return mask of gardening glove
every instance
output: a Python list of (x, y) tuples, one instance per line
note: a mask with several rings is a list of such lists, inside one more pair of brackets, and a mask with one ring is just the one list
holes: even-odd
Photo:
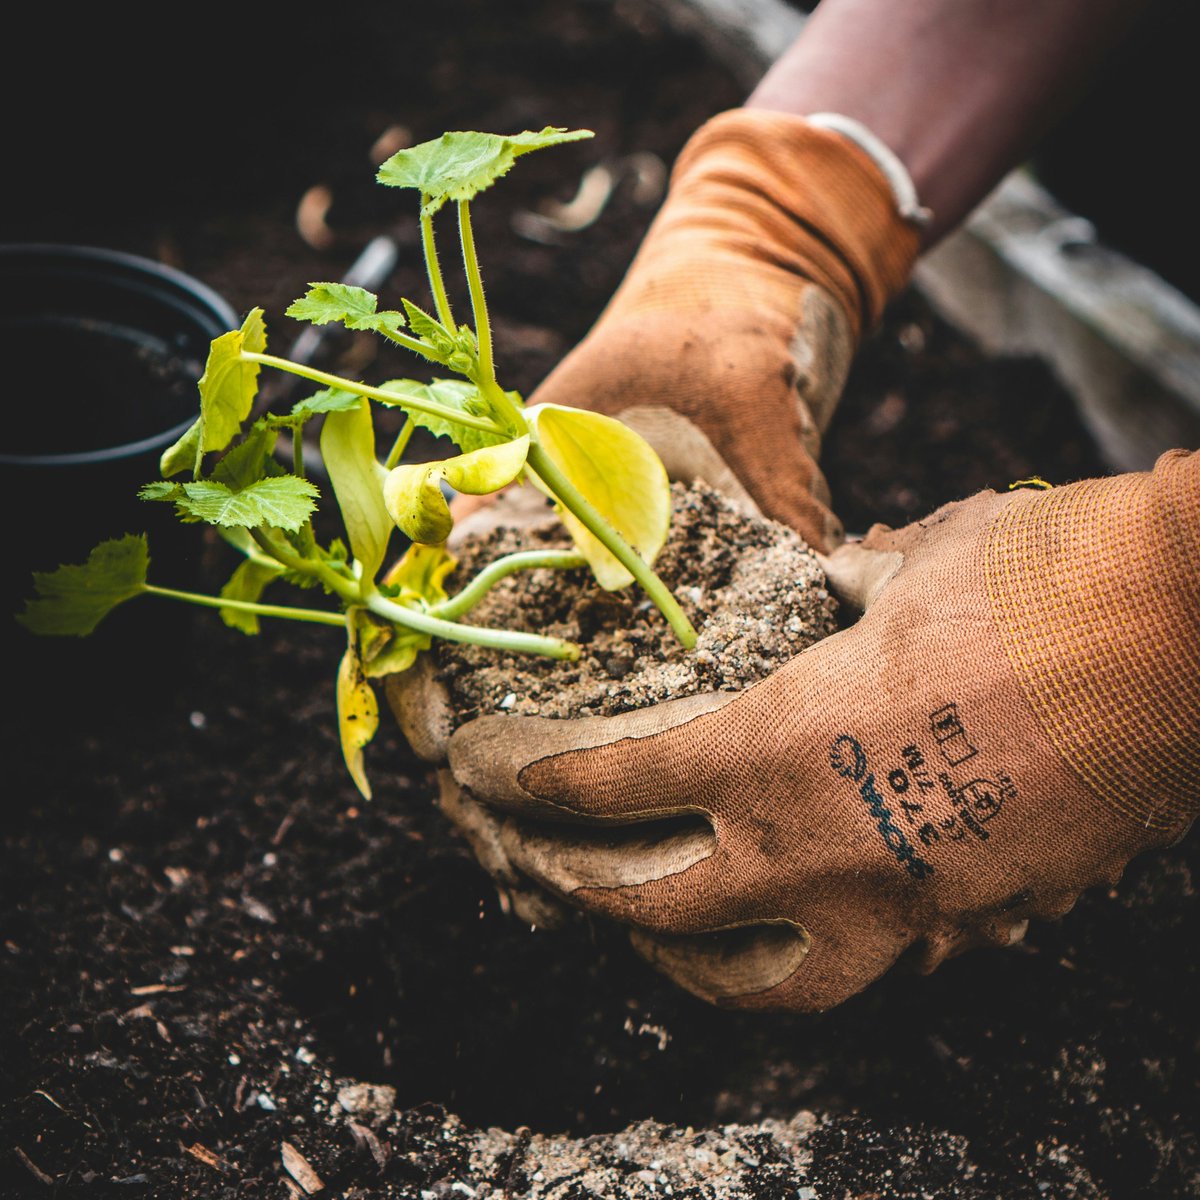
[[(840, 118), (829, 119), (868, 146), (813, 119), (743, 107), (713, 117), (692, 136), (675, 163), (668, 192), (622, 283), (589, 334), (554, 370), (530, 398), (624, 416), (626, 409), (661, 406), (688, 417), (714, 445), (766, 515), (792, 526), (816, 549), (829, 551), (844, 537), (817, 462), (820, 437), (835, 409), (857, 344), (908, 278), (918, 249), (918, 212), (904, 168), (868, 132)], [(673, 466), (670, 446), (663, 453), (669, 473)]]
[(982, 492), (897, 531), (879, 526), (825, 560), (834, 587), (866, 609), (859, 619), (743, 692), (692, 696), (621, 716), (570, 720), (488, 715), (462, 726), (450, 737), (448, 788), (494, 824), (477, 830), (498, 872), (630, 928), (636, 949), (684, 988), (711, 1002), (748, 1008), (824, 1010), (865, 988), (905, 953), (924, 971), (972, 945), (1004, 945), (1020, 937), (1029, 918), (1050, 919), (1068, 911), (1083, 888), (1116, 881), (1132, 855), (1182, 838), (1200, 805), (1200, 455), (1173, 450), (1152, 469), (1042, 491)]

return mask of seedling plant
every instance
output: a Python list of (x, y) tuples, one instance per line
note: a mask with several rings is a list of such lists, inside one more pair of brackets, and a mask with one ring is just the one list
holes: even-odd
[[(437, 638), (570, 661), (580, 653), (573, 643), (530, 631), (482, 627), (463, 620), (496, 582), (521, 569), (589, 567), (599, 586), (610, 591), (638, 583), (686, 648), (695, 644), (695, 630), (651, 565), (666, 539), (670, 518), (670, 485), (658, 455), (637, 433), (619, 421), (590, 411), (549, 404), (530, 406), (497, 381), (490, 322), (472, 227), (471, 202), (529, 152), (592, 136), (589, 131), (549, 127), (510, 136), (459, 131), (399, 152), (378, 168), (379, 183), (420, 193), (419, 223), (432, 312), (404, 298), (401, 310), (379, 310), (377, 296), (355, 286), (317, 282), (286, 311), (298, 320), (372, 331), (451, 374), (429, 380), (392, 379), (373, 387), (268, 353), (263, 309), (251, 309), (241, 327), (214, 339), (199, 386), (200, 412), (192, 427), (161, 456), (161, 478), (140, 489), (142, 500), (171, 504), (181, 522), (211, 524), (243, 558), (217, 596), (150, 584), (147, 537), (131, 533), (99, 544), (84, 562), (33, 575), (35, 591), (17, 620), (37, 634), (87, 636), (113, 608), (139, 595), (159, 596), (217, 608), (227, 625), (255, 635), (266, 616), (344, 627), (348, 642), (336, 675), (337, 712), (343, 755), (358, 789), (370, 797), (363, 753), (379, 726), (378, 704), (371, 680), (406, 670)], [(488, 495), (512, 484), (534, 486), (547, 496), (571, 536), (574, 550), (525, 549), (495, 559), (452, 596), (444, 585), (456, 563), (445, 544), (454, 523), (445, 490)], [(435, 241), (434, 218), (453, 207), (473, 323), (460, 323), (452, 311)], [(322, 545), (313, 526), (322, 495), (304, 462), (305, 428), (320, 421), (319, 451), (345, 535)], [(287, 411), (254, 416), (263, 367), (295, 375), (321, 387)], [(438, 461), (407, 463), (402, 458), (417, 427), (449, 440), (459, 453)], [(337, 607), (268, 603), (263, 594), (278, 583), (325, 594)], [(377, 451), (373, 405), (400, 409), (406, 419), (386, 452)], [(397, 527), (409, 542), (393, 562), (388, 555)]]

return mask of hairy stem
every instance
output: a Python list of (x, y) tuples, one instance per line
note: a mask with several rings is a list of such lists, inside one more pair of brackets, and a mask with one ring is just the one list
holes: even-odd
[(399, 463), (415, 428), (415, 424), (410, 416), (399, 432), (383, 464), (385, 469), (389, 471)]
[(457, 205), (460, 237), (477, 339), (480, 374), (480, 382), (495, 381), (490, 324), (485, 296), (475, 248), (469, 205), (469, 201), (459, 201)]
[(666, 619), (680, 642), (689, 650), (696, 644), (697, 634), (678, 602), (667, 587), (642, 558), (598, 512), (550, 457), (538, 442), (532, 441), (529, 448), (527, 464), (548, 488), (613, 555), (631, 573)]
[[(509, 432), (492, 420), (429, 401), (419, 400), (370, 386), (274, 356), (242, 351), (241, 360), (266, 365), (329, 387), (337, 388), (374, 399), (386, 405), (430, 414), (469, 428), (504, 435)], [(414, 342), (420, 353), (425, 353), (424, 348)], [(405, 344), (413, 339), (406, 339)]]
[(262, 527), (248, 530), (256, 544), (268, 555), (277, 562), (291, 570), (316, 577), (343, 600), (351, 604), (360, 602), (360, 584), (339, 573), (323, 562), (298, 555), (278, 545)]
[(460, 617), (480, 602), (491, 588), (504, 578), (518, 571), (539, 568), (568, 569), (586, 567), (586, 559), (576, 552), (551, 550), (543, 551), (531, 550), (512, 553), (495, 560), (477, 574), (463, 589), (445, 601), (430, 608), (430, 615), (449, 620)]
[[(423, 252), (438, 319), (451, 333), (455, 330), (450, 306), (441, 271), (434, 234), (432, 217), (422, 213), (420, 220)], [(421, 199), (424, 206), (425, 197)]]

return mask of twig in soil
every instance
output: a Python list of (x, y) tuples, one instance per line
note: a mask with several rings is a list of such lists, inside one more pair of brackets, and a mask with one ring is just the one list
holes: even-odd
[(227, 1162), (214, 1152), (197, 1141), (191, 1145), (184, 1148), (185, 1152), (211, 1168), (222, 1173), (228, 1173), (233, 1171), (233, 1167)]
[(14, 1146), (14, 1151), (16, 1155), (31, 1173), (43, 1184), (49, 1186), (54, 1186), (55, 1179), (40, 1169), (19, 1146)]

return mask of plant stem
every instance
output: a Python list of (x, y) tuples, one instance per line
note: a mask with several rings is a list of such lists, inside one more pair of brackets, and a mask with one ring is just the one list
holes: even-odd
[(475, 248), (468, 201), (459, 201), (457, 205), (460, 236), (477, 340), (481, 382), (495, 382), (491, 332), (485, 296)]
[(496, 379), (475, 381), (481, 393), (493, 405), (493, 411), (499, 411), (509, 424), (511, 434), (516, 438), (528, 432), (528, 425), (522, 413), (496, 381)]
[(690, 650), (695, 644), (698, 635), (672, 593), (640, 556), (601, 515), (556, 464), (536, 440), (532, 440), (529, 447), (527, 464), (547, 487), (614, 556), (635, 578), (666, 619), (684, 647)]
[(399, 463), (415, 428), (415, 424), (411, 417), (408, 417), (404, 425), (399, 432), (390, 450), (384, 463), (384, 469), (390, 471)]
[(293, 450), (293, 473), (301, 478), (305, 478), (304, 461), (303, 435), (301, 429), (293, 429), (291, 433)]
[[(411, 409), (437, 416), (460, 425), (490, 433), (505, 435), (509, 432), (492, 420), (428, 401), (422, 401), (350, 380), (271, 355), (242, 351), (242, 361), (254, 362), (273, 367), (323, 385), (349, 391), (355, 394), (369, 397), (388, 405), (406, 410)], [(418, 351), (424, 354), (424, 347)]]
[(277, 562), (292, 570), (313, 576), (319, 579), (348, 604), (360, 603), (360, 586), (358, 582), (347, 578), (322, 562), (295, 554), (277, 545), (261, 527), (248, 530), (255, 543)]
[(439, 639), (466, 643), (517, 653), (533, 654), (556, 659), (573, 661), (579, 658), (580, 652), (577, 646), (565, 640), (535, 634), (467, 625), (442, 619), (390, 600), (372, 588), (367, 592), (362, 601), (375, 614), (395, 623)]
[(430, 615), (445, 619), (456, 619), (478, 604), (492, 587), (502, 579), (518, 571), (539, 568), (567, 569), (587, 567), (586, 559), (576, 552), (549, 550), (545, 551), (531, 550), (512, 553), (495, 560), (482, 570), (456, 595), (430, 608)]
[(144, 589), (147, 593), (209, 607), (234, 609), (265, 617), (277, 617), (330, 625), (345, 626), (344, 614), (309, 609), (222, 598), (146, 584)]
[(455, 327), (440, 267), (434, 234), (432, 217), (422, 213), (420, 220), (423, 251), (429, 280), (439, 321), (452, 333)]

